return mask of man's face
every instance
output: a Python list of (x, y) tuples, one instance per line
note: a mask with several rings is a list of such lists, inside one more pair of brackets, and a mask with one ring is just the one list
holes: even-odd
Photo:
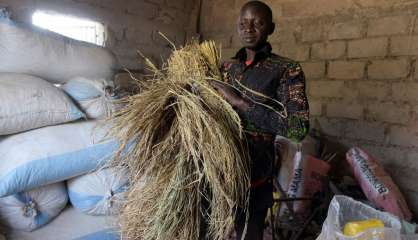
[(272, 33), (273, 23), (268, 19), (267, 15), (264, 11), (260, 11), (257, 7), (248, 6), (243, 8), (240, 14), (238, 21), (238, 31), (241, 42), (243, 46), (250, 49), (254, 49), (266, 43), (268, 36)]

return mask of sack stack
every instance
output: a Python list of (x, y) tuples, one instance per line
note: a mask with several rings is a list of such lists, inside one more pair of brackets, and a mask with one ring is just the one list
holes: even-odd
[(70, 39), (54, 33), (8, 20), (7, 14), (1, 14), (0, 19), (0, 224), (9, 230), (33, 231), (47, 224), (66, 207), (69, 198), (74, 207), (85, 214), (96, 215), (111, 215), (115, 213), (128, 183), (124, 169), (101, 169), (113, 155), (119, 144), (113, 139), (106, 137), (108, 127), (102, 121), (115, 109), (113, 77), (117, 66), (115, 57), (109, 50), (95, 45)]

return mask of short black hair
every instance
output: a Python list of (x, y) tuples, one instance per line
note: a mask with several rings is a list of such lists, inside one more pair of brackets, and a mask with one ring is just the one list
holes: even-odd
[(249, 1), (245, 4), (243, 6), (241, 10), (241, 11), (249, 7), (254, 7), (258, 9), (259, 10), (260, 10), (267, 14), (266, 15), (269, 21), (272, 22), (273, 22), (273, 16), (272, 9), (265, 3), (260, 1), (252, 0), (254, 1)]

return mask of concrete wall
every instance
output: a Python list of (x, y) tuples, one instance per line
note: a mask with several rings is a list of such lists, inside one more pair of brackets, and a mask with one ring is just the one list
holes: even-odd
[(195, 32), (195, 27), (193, 23), (196, 22), (196, 8), (193, 0), (108, 0), (0, 0), (0, 7), (8, 7), (12, 10), (13, 18), (23, 22), (31, 23), (32, 14), (37, 10), (48, 10), (97, 21), (103, 24), (107, 27), (108, 39), (105, 45), (116, 53), (122, 65), (127, 68), (139, 70), (144, 67), (137, 54), (137, 50), (139, 50), (149, 57), (157, 62), (161, 60), (161, 55), (165, 56), (169, 53), (170, 49), (166, 41), (161, 38), (157, 32), (160, 31), (164, 33), (173, 41), (177, 44), (183, 44), (186, 38)]
[[(276, 53), (295, 59), (301, 62), (306, 73), (312, 125), (348, 146), (361, 146), (380, 159), (407, 197), (411, 208), (418, 214), (418, 64), (417, 60), (418, 52), (418, 0), (265, 0), (273, 8), (278, 30), (270, 39)], [(203, 37), (207, 39), (214, 39), (222, 43), (225, 57), (231, 56), (240, 47), (235, 28), (236, 18), (240, 8), (245, 1), (241, 0), (204, 0), (201, 26)]]

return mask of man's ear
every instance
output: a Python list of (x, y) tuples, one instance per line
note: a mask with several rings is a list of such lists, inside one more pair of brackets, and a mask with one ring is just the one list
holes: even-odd
[(273, 34), (275, 30), (276, 25), (275, 24), (273, 21), (271, 24), (270, 32), (269, 30), (269, 35)]

